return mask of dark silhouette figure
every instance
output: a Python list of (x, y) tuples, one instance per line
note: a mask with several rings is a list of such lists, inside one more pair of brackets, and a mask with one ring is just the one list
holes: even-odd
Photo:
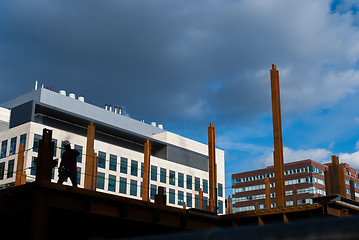
[(63, 143), (65, 150), (61, 157), (62, 159), (59, 170), (59, 176), (58, 183), (61, 184), (69, 177), (74, 187), (77, 187), (77, 156), (81, 155), (78, 151), (71, 149), (71, 147), (70, 142), (67, 140), (63, 142)]

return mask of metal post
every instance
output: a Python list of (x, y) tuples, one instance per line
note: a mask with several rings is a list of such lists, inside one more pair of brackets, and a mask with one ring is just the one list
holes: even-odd
[[(93, 190), (94, 182), (94, 164), (95, 160), (94, 155), (94, 147), (95, 131), (95, 127), (93, 122), (90, 122), (90, 125), (88, 125), (87, 136), (86, 156), (85, 172), (84, 183), (84, 188), (86, 189)], [(96, 163), (96, 167), (97, 169), (97, 165)]]
[(270, 183), (268, 177), (265, 180), (265, 197), (266, 197), (265, 199), (266, 209), (270, 209), (271, 207), (271, 203), (270, 188)]
[(273, 63), (270, 73), (271, 77), (271, 84), (272, 106), (273, 127), (274, 145), (274, 150), (273, 154), (274, 158), (274, 166), (275, 182), (276, 204), (277, 208), (285, 207), (286, 203), (285, 198), (284, 170), (283, 149), (282, 133), (281, 112), (280, 95), (279, 78), (279, 74), (277, 69), (276, 71), (276, 67)]
[(149, 140), (146, 140), (146, 142), (144, 146), (144, 163), (143, 176), (142, 195), (142, 200), (147, 202), (150, 201), (149, 194), (149, 190), (150, 164), (151, 146)]
[(53, 157), (54, 143), (50, 140), (52, 140), (52, 130), (46, 129), (47, 128), (43, 129), (43, 134), (42, 138), (39, 142), (39, 146), (37, 162), (36, 163), (37, 167), (36, 168), (36, 182), (46, 181), (50, 182), (51, 180), (52, 171), (52, 167), (54, 167)]
[(26, 171), (23, 170), (24, 158), (24, 144), (21, 143), (18, 152), (17, 168), (16, 173), (15, 186), (18, 186), (26, 183)]
[(213, 212), (217, 212), (217, 179), (216, 168), (217, 168), (215, 156), (215, 128), (213, 127), (213, 123), (210, 123), (210, 125), (208, 128), (208, 149), (209, 169), (209, 210)]
[(203, 207), (203, 192), (202, 188), (200, 188), (199, 195), (199, 209), (201, 209), (202, 211)]

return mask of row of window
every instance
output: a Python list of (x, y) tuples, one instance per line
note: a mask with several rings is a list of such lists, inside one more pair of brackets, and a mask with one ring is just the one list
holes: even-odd
[[(13, 155), (17, 152), (16, 151), (17, 137), (14, 137), (10, 139), (10, 141), (9, 154), (7, 155), (8, 144), (8, 140), (3, 140), (1, 143), (0, 158), (2, 158)], [(26, 140), (26, 134), (24, 134), (20, 136), (19, 147), (21, 143), (22, 144), (23, 144), (25, 148)]]
[[(233, 213), (239, 212), (250, 211), (255, 210), (255, 206), (246, 206), (244, 207), (233, 207)], [(297, 205), (308, 204), (313, 204), (313, 200), (311, 199), (299, 199), (301, 200), (297, 200)], [(260, 204), (259, 206), (258, 204), (258, 209), (265, 209), (266, 207), (266, 205), (264, 204)], [(287, 201), (286, 204), (286, 206), (293, 206), (293, 201)], [(271, 203), (271, 208), (275, 208), (276, 207), (276, 203)]]

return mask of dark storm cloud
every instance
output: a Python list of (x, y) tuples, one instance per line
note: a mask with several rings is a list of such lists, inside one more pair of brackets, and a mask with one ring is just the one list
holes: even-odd
[[(35, 79), (48, 86), (53, 85), (56, 90), (64, 89), (85, 96), (86, 100), (100, 106), (106, 103), (114, 105), (124, 105), (133, 117), (165, 121), (178, 118), (200, 120), (214, 118), (218, 120), (247, 119), (257, 115), (269, 112), (269, 70), (273, 62), (288, 69), (304, 61), (303, 68), (310, 66), (321, 66), (323, 58), (334, 58), (337, 54), (327, 50), (327, 45), (309, 36), (319, 30), (326, 30), (328, 22), (325, 14), (317, 16), (317, 10), (325, 7), (319, 5), (298, 4), (275, 1), (264, 5), (262, 1), (136, 1), (1, 1), (0, 6), (0, 49), (1, 93), (0, 102), (32, 89)], [(299, 82), (292, 75), (302, 70), (292, 69), (287, 75), (289, 80), (283, 84), (289, 92)], [(316, 80), (318, 74), (304, 79), (309, 83)], [(308, 25), (313, 20), (314, 24)]]

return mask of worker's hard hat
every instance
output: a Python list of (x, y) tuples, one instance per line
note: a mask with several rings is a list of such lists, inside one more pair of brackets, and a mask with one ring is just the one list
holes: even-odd
[(70, 142), (68, 140), (64, 140), (66, 141), (63, 141), (63, 145), (65, 146), (70, 145)]

